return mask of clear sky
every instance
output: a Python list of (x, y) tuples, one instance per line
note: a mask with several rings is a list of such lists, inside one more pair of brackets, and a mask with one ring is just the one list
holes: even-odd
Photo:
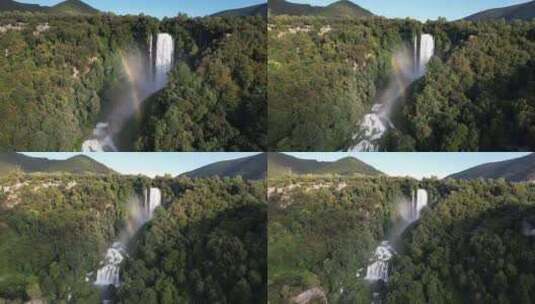
[[(266, 3), (266, 0), (81, 0), (101, 11), (112, 12), (122, 15), (127, 14), (137, 14), (142, 13), (161, 18), (165, 16), (171, 17), (177, 15), (177, 13), (186, 13), (191, 16), (203, 16), (212, 14), (224, 10), (244, 7), (264, 3)], [(38, 4), (48, 6), (55, 5), (63, 0), (17, 0), (18, 2)]]
[(259, 153), (107, 153), (103, 152), (99, 153), (60, 153), (22, 153), (33, 157), (40, 157), (52, 159), (65, 159), (82, 154), (86, 155), (123, 174), (141, 174), (153, 177), (157, 175), (161, 176), (168, 174), (175, 176), (215, 162), (251, 156)]
[[(391, 18), (398, 17), (402, 18), (409, 17), (423, 21), (430, 19), (435, 20), (439, 17), (445, 17), (449, 20), (455, 20), (460, 19), (483, 10), (513, 5), (528, 2), (527, 0), (351, 0), (355, 3), (375, 14)], [(335, 0), (291, 0), (291, 2), (300, 3), (305, 3), (313, 5), (324, 6), (337, 1)]]
[(349, 156), (355, 157), (366, 163), (387, 174), (393, 176), (410, 176), (419, 179), (423, 177), (429, 177), (434, 176), (442, 178), (447, 176), (484, 163), (499, 161), (521, 157), (530, 153), (365, 153), (343, 152), (337, 152), (335, 153), (286, 153), (299, 158), (310, 159), (314, 159), (322, 161), (334, 161)]

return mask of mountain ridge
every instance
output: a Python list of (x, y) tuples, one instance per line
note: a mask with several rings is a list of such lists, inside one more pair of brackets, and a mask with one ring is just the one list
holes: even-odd
[(91, 15), (100, 13), (100, 11), (80, 0), (66, 0), (56, 4), (52, 6), (43, 6), (36, 4), (31, 4), (19, 2), (12, 0), (2, 0), (0, 4), (0, 12), (14, 11), (31, 12), (38, 12), (54, 14), (79, 15)]
[(314, 6), (307, 4), (294, 3), (284, 0), (269, 0), (269, 5), (268, 9), (270, 15), (282, 15), (305, 16), (318, 16), (334, 18), (361, 18), (374, 16), (374, 14), (351, 1), (347, 0), (340, 0), (332, 3), (326, 6)]
[(192, 178), (200, 178), (217, 176), (222, 177), (232, 177), (241, 176), (245, 179), (256, 180), (264, 179), (267, 174), (267, 153), (261, 153), (259, 154), (247, 157), (230, 160), (222, 161), (210, 164), (182, 174), (179, 176), (184, 176)]
[(456, 179), (469, 180), (481, 178), (490, 179), (494, 179), (503, 178), (508, 181), (513, 182), (535, 182), (535, 152), (526, 156), (509, 160), (487, 163), (467, 169), (449, 176), (446, 178), (452, 178)]
[(267, 17), (268, 9), (268, 3), (263, 3), (265, 4), (261, 4), (244, 7), (242, 8), (232, 9), (221, 11), (211, 15), (213, 17), (226, 17), (249, 16), (262, 16)]
[(356, 175), (356, 174), (373, 176), (384, 175), (384, 173), (354, 157), (345, 157), (333, 162), (302, 159), (282, 153), (269, 153), (268, 160), (268, 176), (271, 178), (286, 175), (300, 175), (313, 174), (322, 175), (326, 174), (349, 175)]
[(31, 157), (20, 153), (0, 153), (0, 172), (8, 172), (13, 170), (20, 169), (26, 173), (60, 173), (83, 174), (118, 174), (115, 171), (95, 160), (85, 155), (77, 155), (64, 160), (53, 160), (46, 158)]
[(535, 1), (528, 2), (510, 6), (485, 10), (468, 16), (463, 19), (473, 21), (480, 21), (491, 20), (504, 19), (507, 21), (511, 21), (516, 19), (525, 20), (532, 20), (535, 16)]

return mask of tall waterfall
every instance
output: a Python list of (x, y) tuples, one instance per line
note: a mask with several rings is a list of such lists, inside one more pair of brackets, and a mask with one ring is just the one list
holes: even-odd
[[(142, 201), (137, 203), (137, 205), (141, 204), (141, 206), (133, 206), (128, 222), (131, 222), (134, 229), (127, 229), (121, 233), (122, 236), (119, 241), (114, 242), (111, 247), (107, 249), (104, 259), (100, 263), (101, 267), (97, 271), (96, 278), (94, 284), (99, 287), (106, 288), (111, 285), (118, 287), (120, 284), (120, 266), (126, 254), (126, 245), (129, 240), (143, 225), (145, 223), (152, 219), (155, 209), (161, 205), (162, 196), (160, 189), (155, 188), (144, 189), (143, 194)], [(110, 299), (104, 299), (105, 302)]]
[(145, 214), (149, 219), (152, 218), (155, 209), (161, 205), (161, 193), (160, 189), (156, 188), (151, 188), (144, 190), (145, 201), (144, 208)]
[(412, 197), (409, 208), (409, 215), (408, 220), (409, 222), (413, 222), (419, 219), (421, 210), (428, 204), (428, 194), (426, 190), (422, 189), (416, 189), (418, 190), (412, 192)]
[(352, 140), (356, 143), (347, 150), (354, 152), (371, 152), (379, 150), (379, 141), (383, 137), (387, 130), (394, 127), (390, 119), (391, 114), (391, 110), (396, 101), (402, 96), (407, 88), (416, 80), (425, 75), (428, 64), (434, 54), (434, 39), (432, 35), (428, 34), (421, 34), (420, 39), (415, 34), (412, 44), (412, 52), (408, 51), (406, 46), (393, 54), (392, 61), (393, 72), (387, 88), (381, 92), (372, 108), (371, 112), (365, 115), (359, 123), (359, 131), (353, 134)]
[[(396, 254), (394, 249), (389, 241), (384, 240), (376, 249), (374, 255), (370, 260), (370, 263), (367, 268), (366, 280), (371, 281), (377, 281), (382, 280), (383, 282), (387, 282), (389, 277), (389, 267), (391, 258)], [(406, 214), (401, 213), (403, 217), (409, 224), (419, 219), (421, 210), (428, 204), (428, 192), (424, 189), (419, 189), (411, 191), (411, 200), (408, 204), (410, 208), (406, 208)]]
[(91, 137), (82, 143), (82, 152), (104, 152), (108, 151), (112, 152), (120, 150), (114, 142), (114, 138), (123, 128), (125, 123), (130, 119), (142, 108), (141, 105), (149, 96), (160, 90), (167, 84), (168, 78), (168, 74), (171, 70), (173, 66), (175, 53), (173, 37), (167, 33), (159, 33), (155, 38), (151, 33), (148, 38), (148, 47), (142, 59), (137, 56), (128, 56), (124, 54), (121, 57), (126, 77), (126, 81), (131, 85), (131, 90), (122, 95), (123, 97), (114, 101), (114, 107), (111, 112), (106, 114), (104, 122), (99, 122), (96, 126)]
[(168, 78), (168, 74), (172, 68), (174, 56), (174, 42), (173, 38), (170, 34), (164, 33), (160, 33), (157, 37), (156, 49), (155, 68), (155, 82), (156, 86), (160, 88), (164, 86)]
[(434, 37), (432, 35), (423, 33), (420, 37), (420, 44), (418, 49), (417, 42), (417, 38), (415, 35), (415, 41), (414, 54), (415, 58), (414, 65), (415, 65), (416, 77), (419, 78), (425, 75), (427, 67), (427, 65), (431, 59), (434, 54), (435, 45), (434, 41)]

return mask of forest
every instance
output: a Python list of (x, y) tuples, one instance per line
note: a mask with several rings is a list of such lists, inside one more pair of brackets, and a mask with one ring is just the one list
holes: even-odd
[[(527, 183), (510, 183), (503, 180), (476, 180), (472, 181), (427, 179), (419, 181), (410, 178), (317, 176), (291, 177), (287, 176), (268, 180), (269, 213), (268, 226), (268, 296), (271, 303), (286, 303), (308, 291), (315, 290), (330, 303), (367, 303), (379, 301), (383, 303), (532, 303), (535, 299), (534, 289), (535, 285), (533, 262), (535, 251), (533, 240), (535, 186)], [(365, 279), (367, 267), (376, 247), (385, 239), (393, 241), (396, 251), (389, 267), (389, 279), (385, 284), (381, 281), (373, 283)], [(402, 226), (402, 204), (411, 197), (411, 192), (418, 188), (426, 189), (430, 202), (422, 210), (418, 221)]]
[(176, 40), (176, 67), (172, 70), (168, 86), (151, 100), (147, 108), (148, 113), (144, 118), (142, 134), (137, 142), (137, 149), (147, 151), (265, 151), (267, 143), (267, 72), (266, 68), (267, 54), (266, 19), (263, 17), (191, 18), (180, 16), (172, 19), (164, 19), (160, 26), (165, 31), (171, 33)]
[(162, 208), (157, 208), (153, 218), (142, 227), (128, 244), (128, 253), (120, 268), (121, 286), (115, 290), (112, 285), (108, 288), (115, 303), (176, 303), (176, 299), (191, 302), (217, 301), (221, 303), (256, 303), (265, 300), (265, 289), (267, 273), (266, 260), (266, 206), (264, 185), (260, 182), (251, 183), (238, 178), (217, 178), (197, 179), (165, 177), (154, 179), (139, 176), (46, 174), (25, 174), (18, 170), (0, 178), (0, 303), (25, 303), (29, 301), (42, 301), (52, 303), (100, 303), (102, 290), (94, 286), (94, 277), (106, 250), (113, 241), (117, 240), (128, 225), (128, 216), (132, 205), (147, 187), (158, 187), (163, 195)]
[(365, 114), (370, 112), (380, 93), (385, 89), (394, 68), (391, 57), (400, 47), (411, 48), (415, 34), (426, 33), (433, 35), (435, 42), (435, 55), (428, 65), (426, 75), (412, 84), (399, 99), (391, 117), (394, 127), (382, 139), (379, 150), (387, 151), (526, 151), (535, 147), (534, 96), (535, 22), (521, 21), (451, 22), (441, 19), (424, 23), (409, 19), (372, 18), (357, 20), (281, 16), (270, 18), (268, 29), (269, 124), (268, 141), (269, 148), (276, 151), (325, 151), (346, 150), (354, 145), (353, 137), (359, 130), (359, 123)]
[(183, 15), (162, 20), (146, 16), (118, 16), (111, 14), (86, 16), (50, 15), (39, 13), (2, 13), (0, 20), (0, 120), (0, 149), (4, 151), (80, 151), (83, 141), (90, 137), (97, 122), (106, 119), (107, 111), (114, 106), (114, 99), (129, 87), (128, 69), (123, 66), (123, 58), (128, 55), (146, 56), (149, 36), (165, 30), (175, 36), (175, 64), (166, 87), (152, 96), (143, 104), (142, 115), (137, 115), (127, 122), (127, 130), (116, 136), (128, 137), (128, 150), (156, 151), (181, 151), (262, 150), (266, 145), (267, 102), (266, 97), (266, 52), (265, 17), (191, 18)]

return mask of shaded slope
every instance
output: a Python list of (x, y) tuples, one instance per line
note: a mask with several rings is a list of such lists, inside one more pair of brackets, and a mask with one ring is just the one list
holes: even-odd
[(373, 16), (373, 14), (369, 11), (348, 0), (341, 0), (324, 7), (305, 4), (292, 3), (284, 0), (269, 0), (269, 13), (272, 15), (283, 15), (306, 16), (340, 17), (349, 18), (360, 18)]
[(535, 181), (535, 154), (531, 154), (524, 157), (510, 160), (489, 163), (474, 167), (449, 176), (449, 178), (464, 179), (490, 178), (492, 179), (503, 178), (512, 182), (516, 182)]
[(270, 178), (285, 175), (324, 174), (353, 175), (357, 174), (366, 175), (381, 175), (384, 174), (371, 166), (355, 158), (348, 157), (332, 162), (325, 162), (314, 160), (301, 159), (281, 153), (269, 153), (268, 160), (268, 174)]
[(212, 15), (212, 16), (217, 17), (225, 17), (248, 16), (267, 16), (268, 7), (267, 2), (266, 4), (262, 4), (241, 8), (222, 11)]
[(52, 160), (44, 158), (35, 158), (17, 153), (0, 153), (0, 174), (4, 174), (14, 169), (18, 168), (27, 173), (45, 172), (48, 173), (58, 173), (60, 172), (76, 174), (112, 174), (116, 172), (111, 169), (87, 156), (80, 155), (64, 160)]
[(186, 176), (194, 178), (201, 178), (214, 176), (225, 177), (232, 177), (241, 176), (246, 179), (257, 180), (263, 179), (266, 177), (267, 167), (267, 157), (265, 152), (254, 156), (231, 160), (218, 162), (211, 164), (189, 172), (182, 174), (182, 176)]
[(9, 11), (41, 12), (44, 13), (58, 14), (79, 15), (87, 15), (96, 14), (100, 11), (79, 0), (67, 0), (50, 7), (46, 6), (42, 6), (35, 4), (30, 4), (22, 3), (11, 0), (0, 0), (0, 12)]
[(516, 19), (526, 20), (530, 20), (535, 18), (535, 1), (531, 1), (526, 3), (505, 7), (486, 10), (469, 16), (464, 19), (474, 21), (480, 21), (502, 19), (509, 21)]

